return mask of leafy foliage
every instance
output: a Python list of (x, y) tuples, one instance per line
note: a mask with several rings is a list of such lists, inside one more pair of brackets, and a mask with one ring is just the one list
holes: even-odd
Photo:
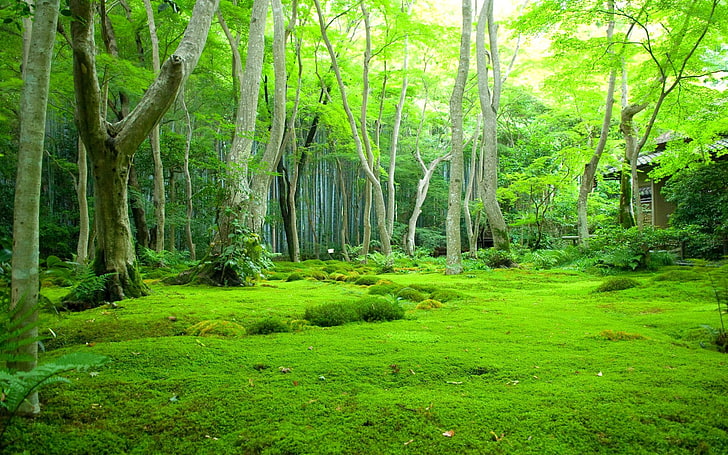
[(72, 383), (67, 379), (57, 375), (72, 370), (85, 371), (92, 367), (101, 365), (107, 361), (106, 357), (87, 352), (77, 352), (67, 354), (51, 362), (42, 364), (29, 371), (10, 371), (6, 369), (0, 369), (0, 383), (3, 398), (0, 402), (0, 409), (5, 409), (6, 417), (1, 438), (13, 418), (24, 401), (33, 393), (46, 386), (57, 383)]
[[(603, 229), (597, 232), (595, 238), (590, 241), (591, 254), (597, 257), (601, 267), (623, 270), (633, 270), (650, 268), (655, 265), (652, 261), (651, 252), (659, 250), (673, 250), (678, 244), (679, 232), (669, 229), (658, 229), (651, 227), (645, 227), (641, 230), (636, 227), (625, 229), (617, 227)], [(665, 259), (660, 260), (664, 266)]]
[(72, 311), (80, 311), (98, 306), (105, 299), (106, 282), (115, 274), (111, 273), (97, 275), (91, 270), (87, 270), (80, 280), (62, 300), (62, 302), (65, 308)]

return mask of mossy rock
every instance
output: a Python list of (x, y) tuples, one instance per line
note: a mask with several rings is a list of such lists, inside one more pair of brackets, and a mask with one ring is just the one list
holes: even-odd
[(358, 278), (354, 283), (358, 285), (368, 286), (372, 286), (376, 284), (380, 281), (380, 278), (376, 276), (370, 275), (363, 275), (359, 277)]
[(450, 289), (441, 289), (435, 291), (430, 294), (429, 299), (436, 300), (442, 302), (446, 302), (463, 299), (467, 297), (466, 295), (458, 291)]
[(442, 302), (432, 299), (424, 299), (417, 304), (416, 309), (425, 310), (440, 308), (443, 306)]
[(608, 279), (598, 286), (594, 291), (595, 293), (599, 293), (617, 291), (624, 290), (636, 287), (640, 285), (638, 281), (634, 279), (626, 277), (613, 277)]
[(348, 276), (347, 274), (336, 272), (334, 272), (329, 274), (328, 279), (334, 281), (338, 281), (343, 282), (347, 280)]
[(247, 333), (246, 329), (242, 326), (233, 322), (225, 320), (204, 320), (190, 327), (186, 330), (186, 334), (193, 336), (209, 336), (236, 337), (245, 336)]

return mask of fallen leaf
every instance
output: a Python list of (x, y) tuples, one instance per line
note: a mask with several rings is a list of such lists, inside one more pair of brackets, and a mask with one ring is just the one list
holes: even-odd
[(249, 378), (249, 385), (250, 387), (254, 387), (255, 386), (253, 381), (252, 378)]
[(597, 376), (601, 377), (602, 375), (603, 377), (603, 374), (600, 370), (597, 374)]
[(298, 386), (299, 384), (299, 382), (298, 381), (294, 381), (292, 382), (294, 386)]
[(462, 383), (464, 382), (453, 381), (446, 381), (447, 384), (458, 385), (464, 384)]
[(441, 434), (446, 437), (451, 437), (455, 434), (455, 430), (449, 430)]
[(494, 441), (499, 442), (503, 439), (504, 439), (505, 435), (504, 433), (500, 433), (502, 434), (499, 436), (493, 431), (489, 432), (492, 436)]
[(405, 445), (405, 446), (410, 444), (411, 443), (415, 441), (412, 439), (411, 439), (403, 444)]
[(286, 367), (281, 367), (283, 366), (279, 367), (280, 372), (284, 374), (287, 374), (292, 372), (292, 368)]

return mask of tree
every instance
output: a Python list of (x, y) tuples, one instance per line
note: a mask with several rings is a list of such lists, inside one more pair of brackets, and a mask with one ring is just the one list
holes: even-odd
[(77, 124), (80, 135), (86, 146), (92, 164), (96, 195), (96, 220), (97, 242), (94, 269), (97, 274), (111, 274), (107, 281), (106, 298), (112, 301), (143, 295), (147, 292), (137, 269), (127, 209), (127, 182), (132, 159), (138, 147), (172, 104), (179, 89), (196, 65), (205, 43), (213, 15), (218, 5), (218, 0), (204, 0), (196, 2), (185, 33), (175, 52), (163, 65), (159, 74), (137, 105), (122, 121), (111, 123), (102, 117), (102, 99), (96, 71), (93, 9), (90, 0), (72, 0), (69, 7), (75, 19), (70, 26), (73, 44), (74, 84), (77, 102)]
[[(319, 22), (322, 37), (326, 46), (331, 60), (331, 64), (337, 81), (344, 109), (348, 120), (351, 133), (362, 168), (374, 191), (374, 200), (377, 223), (380, 238), (382, 254), (386, 256), (391, 255), (391, 245), (386, 226), (386, 207), (383, 192), (379, 182), (379, 177), (374, 166), (374, 161), (368, 141), (368, 133), (365, 127), (358, 126), (347, 97), (347, 92), (341, 72), (336, 54), (327, 33), (327, 26), (321, 9), (320, 0), (314, 0)], [(368, 73), (368, 67), (371, 57), (371, 47), (370, 26), (366, 24), (365, 29), (367, 43), (364, 58), (364, 81), (362, 89), (363, 96), (362, 105), (362, 124), (366, 125), (366, 95), (369, 89), (367, 81)], [(369, 19), (366, 7), (362, 2), (361, 7), (366, 23)]]
[[(498, 250), (508, 251), (511, 247), (506, 223), (497, 199), (498, 179), (497, 118), (503, 83), (498, 46), (497, 29), (493, 14), (493, 0), (487, 0), (482, 8), (478, 22), (476, 36), (476, 49), (478, 73), (478, 87), (483, 118), (483, 167), (479, 187), (484, 210), (489, 222), (494, 242), (494, 247)], [(488, 60), (490, 60), (493, 72), (493, 84), (491, 89), (488, 79)], [(485, 32), (487, 26), (489, 41), (488, 51), (485, 44)]]
[[(45, 133), (45, 126), (52, 58), (60, 0), (46, 0), (36, 2), (35, 13), (30, 30), (26, 27), (27, 45), (24, 50), (23, 85), (20, 110), (21, 115), (14, 213), (11, 294), (11, 309), (14, 325), (28, 327), (15, 342), (18, 347), (18, 360), (7, 364), (11, 370), (31, 371), (37, 364), (37, 306), (40, 283), (38, 274), (39, 260), (39, 225), (41, 178)], [(32, 415), (40, 413), (37, 393), (33, 393), (19, 409), (20, 414)]]
[[(608, 82), (604, 107), (604, 115), (598, 143), (595, 148), (593, 155), (585, 166), (580, 180), (579, 193), (577, 203), (577, 226), (579, 243), (584, 246), (588, 246), (589, 234), (590, 236), (587, 212), (588, 197), (592, 190), (594, 185), (594, 181), (600, 159), (606, 147), (608, 137), (611, 124), (614, 100), (614, 95), (616, 83), (617, 68), (613, 66), (609, 74)], [(610, 0), (609, 4), (610, 18), (607, 29), (607, 45), (610, 46), (613, 37), (615, 24), (614, 17), (614, 1)], [(607, 53), (614, 54), (610, 48)]]
[(463, 270), (462, 262), (460, 225), (462, 206), (462, 193), (464, 173), (464, 156), (463, 111), (462, 102), (469, 70), (470, 54), (470, 38), (472, 26), (472, 8), (470, 0), (462, 0), (462, 29), (460, 47), (460, 54), (456, 80), (450, 100), (451, 132), (452, 132), (450, 178), (446, 227), (447, 243), (447, 262), (446, 275), (461, 274)]

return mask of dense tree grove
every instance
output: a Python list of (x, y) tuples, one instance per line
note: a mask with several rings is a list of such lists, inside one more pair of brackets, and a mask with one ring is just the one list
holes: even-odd
[[(574, 239), (585, 247), (591, 234), (618, 224), (646, 228), (639, 159), (660, 149), (650, 169), (653, 180), (666, 182), (666, 197), (675, 203), (674, 226), (703, 239), (694, 254), (720, 256), (726, 235), (725, 148), (714, 146), (727, 133), (728, 5), (718, 0), (659, 1), (626, 0), (533, 1), (500, 9), (503, 2), (402, 0), (326, 1), (294, 0), (208, 1), (74, 0), (60, 10), (53, 54), (44, 149), (42, 165), (39, 235), (40, 261), (51, 255), (91, 263), (97, 274), (109, 276), (105, 298), (113, 300), (145, 294), (136, 261), (161, 259), (166, 253), (196, 259), (228, 254), (240, 238), (261, 239), (269, 251), (298, 260), (311, 257), (352, 259), (370, 253), (432, 254), (448, 248), (448, 271), (461, 272), (456, 255), (492, 246), (501, 251), (566, 247)], [(13, 238), (14, 193), (24, 185), (22, 88), (33, 82), (26, 77), (27, 30), (36, 9), (14, 0), (0, 7), (4, 51), (0, 59), (0, 239)]]

